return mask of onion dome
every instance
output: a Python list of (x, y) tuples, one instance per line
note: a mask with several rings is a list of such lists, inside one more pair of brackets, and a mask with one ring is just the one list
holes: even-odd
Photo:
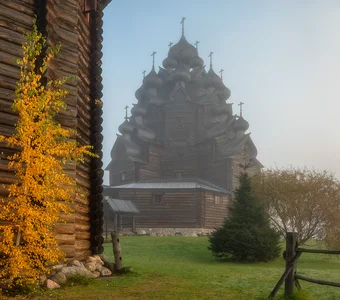
[(156, 97), (157, 95), (157, 90), (154, 88), (150, 88), (146, 90), (144, 94), (147, 99), (151, 98), (152, 97)]
[(204, 76), (203, 83), (206, 87), (212, 86), (218, 89), (224, 89), (226, 88), (223, 83), (221, 78), (214, 72), (212, 68), (210, 68), (210, 69), (206, 75)]
[(244, 131), (244, 132), (249, 128), (249, 124), (241, 115), (233, 124), (234, 129), (237, 131)]
[(145, 108), (143, 108), (139, 105), (135, 105), (134, 103), (134, 107), (131, 110), (131, 114), (135, 116), (145, 116), (147, 112)]
[(198, 52), (197, 50), (192, 44), (188, 43), (184, 36), (183, 34), (182, 36), (178, 43), (172, 46), (169, 51), (167, 56), (181, 62), (188, 64), (189, 64), (192, 59), (196, 57), (198, 57)]
[(224, 89), (220, 90), (219, 94), (219, 98), (222, 100), (226, 100), (230, 98), (231, 93), (229, 89), (226, 86)]
[(220, 105), (213, 106), (213, 111), (218, 115), (226, 114), (228, 115), (232, 115), (232, 104), (226, 103), (224, 103)]
[(163, 60), (163, 64), (164, 68), (175, 68), (177, 65), (177, 61), (175, 59), (168, 57)]
[(203, 59), (197, 56), (198, 57), (195, 57), (191, 59), (189, 64), (191, 68), (200, 67), (201, 67), (205, 64), (204, 63)]
[(138, 135), (141, 139), (154, 140), (156, 136), (154, 132), (154, 131), (149, 128), (145, 126), (139, 126), (141, 127), (137, 128), (137, 133)]
[(176, 81), (182, 81), (187, 82), (189, 81), (191, 76), (190, 73), (190, 68), (186, 65), (182, 63), (180, 63), (176, 69), (175, 69), (171, 75), (172, 79)]
[(135, 94), (135, 98), (140, 101), (141, 101), (143, 97), (145, 92), (143, 84), (141, 87), (136, 90)]
[(133, 125), (127, 120), (125, 120), (119, 127), (118, 129), (119, 131), (122, 135), (132, 133), (134, 129)]
[(158, 76), (153, 67), (150, 73), (143, 79), (143, 83), (146, 88), (157, 88), (161, 86), (162, 85), (162, 81)]

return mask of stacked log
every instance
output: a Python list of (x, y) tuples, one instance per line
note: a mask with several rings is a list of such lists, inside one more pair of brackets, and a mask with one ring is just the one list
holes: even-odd
[[(61, 44), (61, 49), (58, 55), (49, 65), (47, 76), (48, 80), (53, 79), (57, 79), (68, 76), (77, 77), (77, 60), (78, 55), (77, 50), (78, 37), (77, 29), (78, 17), (77, 4), (77, 0), (67, 0), (61, 2), (57, 0), (50, 0), (45, 2), (41, 1), (40, 6), (39, 25), (39, 29), (47, 38), (48, 45), (54, 47), (59, 43)], [(60, 248), (65, 254), (67, 258), (77, 257), (75, 246), (76, 242), (76, 211), (71, 216), (62, 216), (62, 221), (58, 223), (55, 229), (56, 237)], [(68, 81), (65, 87), (69, 94), (66, 98), (67, 107), (66, 110), (60, 111), (56, 117), (56, 119), (63, 127), (71, 129), (77, 129), (77, 81)], [(76, 175), (76, 165), (72, 164), (65, 167), (66, 173), (77, 180)], [(77, 203), (75, 199), (74, 207), (77, 208)], [(45, 7), (45, 12), (42, 8)], [(77, 138), (74, 135), (73, 139)]]
[[(14, 60), (20, 58), (22, 51), (21, 47), (25, 40), (23, 33), (32, 30), (34, 16), (38, 16), (37, 24), (39, 29), (47, 38), (48, 45), (54, 47), (61, 42), (61, 50), (57, 58), (50, 63), (49, 70), (46, 75), (47, 79), (58, 79), (67, 75), (77, 79), (68, 82), (65, 86), (69, 93), (66, 99), (67, 108), (59, 112), (55, 119), (64, 127), (78, 131), (74, 138), (81, 145), (93, 144), (93, 150), (99, 157), (95, 159), (87, 159), (81, 164), (70, 164), (65, 167), (65, 171), (76, 180), (82, 192), (74, 198), (74, 213), (69, 216), (61, 216), (64, 221), (57, 224), (55, 230), (57, 239), (61, 249), (65, 252), (67, 258), (83, 259), (94, 253), (102, 253), (102, 214), (102, 184), (103, 180), (102, 161), (102, 111), (100, 98), (102, 98), (101, 67), (102, 20), (104, 7), (108, 4), (110, 0), (98, 0), (97, 11), (84, 12), (84, 1), (78, 0), (13, 0), (1, 2), (0, 7), (0, 135), (11, 136), (14, 132), (14, 125), (17, 120), (17, 115), (11, 108), (14, 98), (14, 93), (20, 70)], [(0, 196), (7, 196), (7, 188), (15, 179), (14, 175), (8, 169), (8, 156), (14, 154), (18, 150), (8, 149), (4, 143), (0, 143)]]
[[(14, 93), (20, 73), (20, 69), (15, 60), (21, 58), (22, 54), (22, 49), (21, 47), (25, 40), (23, 32), (32, 30), (33, 26), (33, 18), (37, 10), (36, 1), (32, 0), (21, 1), (19, 0), (2, 1), (0, 5), (0, 135), (11, 136), (14, 132), (14, 125), (17, 120), (17, 114), (11, 109), (14, 99)], [(8, 170), (8, 156), (13, 155), (16, 151), (7, 147), (5, 143), (0, 143), (0, 197), (6, 197), (8, 194), (7, 187), (14, 182), (15, 178), (14, 174)]]
[(103, 236), (102, 238), (103, 230), (103, 194), (102, 196), (103, 189), (102, 185), (103, 181), (102, 144), (103, 139), (102, 130), (102, 103), (101, 99), (103, 95), (102, 90), (101, 64), (102, 52), (103, 31), (102, 27), (103, 23), (103, 2), (98, 2), (97, 11), (92, 12), (90, 20), (92, 24), (91, 25), (92, 54), (91, 59), (91, 132), (91, 144), (94, 146), (93, 151), (98, 157), (92, 159), (91, 163), (92, 167), (90, 183), (91, 181), (91, 249), (93, 253), (101, 254), (103, 251)]

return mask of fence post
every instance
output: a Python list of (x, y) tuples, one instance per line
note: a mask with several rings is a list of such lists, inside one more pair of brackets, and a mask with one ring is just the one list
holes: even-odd
[(115, 261), (115, 270), (119, 270), (123, 268), (122, 261), (121, 250), (119, 236), (117, 231), (113, 231), (115, 232), (111, 232), (111, 236), (113, 248), (113, 252)]
[[(287, 232), (286, 239), (286, 258), (285, 256), (286, 262), (286, 269), (290, 267), (289, 266), (296, 254), (295, 250), (296, 246), (297, 237), (297, 233), (293, 232)], [(293, 295), (295, 282), (294, 280), (296, 268), (296, 263), (295, 263), (285, 281), (285, 288), (284, 295), (287, 296), (291, 296)]]

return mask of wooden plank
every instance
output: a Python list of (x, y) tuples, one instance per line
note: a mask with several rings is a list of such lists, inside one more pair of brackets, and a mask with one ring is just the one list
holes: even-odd
[(57, 225), (55, 227), (55, 232), (58, 234), (73, 234), (75, 231), (76, 227), (74, 223), (57, 223)]
[(10, 1), (3, 1), (1, 4), (6, 7), (5, 10), (8, 8), (12, 8), (10, 9), (17, 11), (15, 12), (20, 12), (25, 14), (31, 17), (32, 20), (34, 16), (36, 12), (35, 13), (36, 7), (36, 0), (12, 0)]
[(25, 41), (24, 37), (22, 33), (19, 33), (14, 30), (9, 29), (2, 26), (0, 26), (0, 40), (4, 40), (11, 43), (21, 46)]
[(56, 234), (55, 236), (57, 240), (59, 246), (62, 245), (74, 245), (75, 243), (76, 237), (75, 239), (75, 234)]
[(312, 253), (325, 254), (340, 254), (340, 250), (332, 250), (318, 249), (314, 249), (300, 248), (300, 247), (295, 250), (298, 252)]
[(297, 274), (295, 274), (295, 278), (303, 280), (309, 282), (321, 285), (325, 285), (329, 286), (340, 287), (340, 283), (338, 282), (334, 282), (323, 280), (311, 278), (303, 275)]
[[(23, 6), (16, 5), (13, 3), (11, 4), (16, 6), (13, 8), (8, 5), (4, 5), (7, 3), (5, 2), (1, 2), (0, 5), (0, 15), (4, 16), (10, 20), (12, 20), (21, 25), (24, 25), (29, 29), (33, 27), (33, 24), (32, 19), (33, 21), (32, 15), (30, 16), (26, 14), (27, 12), (33, 13), (27, 9), (25, 14), (21, 11), (17, 9), (22, 7)], [(9, 2), (11, 1), (6, 1)]]
[(59, 247), (61, 251), (65, 253), (66, 258), (74, 258), (76, 255), (76, 251), (74, 245), (60, 245), (60, 247)]

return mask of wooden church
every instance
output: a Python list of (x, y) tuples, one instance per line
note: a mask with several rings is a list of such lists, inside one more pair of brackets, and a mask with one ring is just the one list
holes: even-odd
[[(66, 88), (69, 92), (67, 99), (67, 109), (59, 113), (57, 117), (62, 126), (76, 130), (78, 134), (76, 138), (80, 144), (93, 144), (93, 150), (100, 158), (87, 160), (83, 163), (69, 167), (66, 171), (75, 178), (78, 184), (83, 190), (86, 197), (75, 197), (74, 202), (74, 214), (64, 217), (67, 223), (59, 223), (56, 228), (56, 236), (60, 247), (65, 253), (67, 258), (76, 258), (81, 260), (94, 253), (102, 253), (103, 198), (102, 191), (103, 174), (102, 165), (102, 108), (99, 104), (102, 97), (102, 88), (101, 67), (103, 32), (103, 12), (110, 0), (11, 0), (1, 1), (0, 6), (0, 135), (13, 135), (17, 116), (11, 107), (14, 99), (14, 92), (20, 71), (14, 59), (21, 57), (21, 47), (25, 40), (23, 33), (32, 30), (34, 17), (37, 17), (38, 28), (46, 37), (49, 45), (55, 45), (61, 42), (61, 50), (57, 59), (53, 61), (47, 74), (47, 79), (55, 79), (67, 76), (71, 76), (77, 79), (68, 83)], [(0, 143), (0, 197), (7, 197), (7, 188), (15, 179), (14, 174), (8, 170), (8, 156), (13, 154), (13, 150), (6, 147), (5, 143)]]
[(211, 229), (220, 226), (228, 213), (228, 206), (234, 189), (237, 185), (239, 173), (248, 165), (247, 171), (251, 173), (259, 173), (263, 165), (256, 159), (257, 150), (247, 130), (250, 124), (242, 117), (242, 103), (240, 103), (240, 116), (233, 114), (233, 104), (228, 102), (230, 90), (224, 85), (222, 75), (223, 69), (218, 76), (213, 68), (211, 52), (210, 55), (210, 65), (207, 69), (197, 50), (198, 42), (193, 45), (188, 42), (184, 35), (184, 17), (182, 23), (182, 36), (176, 45), (170, 44), (168, 55), (157, 73), (153, 62), (151, 72), (144, 77), (142, 85), (135, 93), (137, 101), (131, 110), (131, 117), (125, 117), (125, 121), (119, 126), (119, 134), (111, 151), (111, 161), (107, 167), (110, 179), (110, 186), (106, 188), (104, 193), (108, 196), (132, 201), (140, 211), (136, 226), (142, 228), (200, 228)]

